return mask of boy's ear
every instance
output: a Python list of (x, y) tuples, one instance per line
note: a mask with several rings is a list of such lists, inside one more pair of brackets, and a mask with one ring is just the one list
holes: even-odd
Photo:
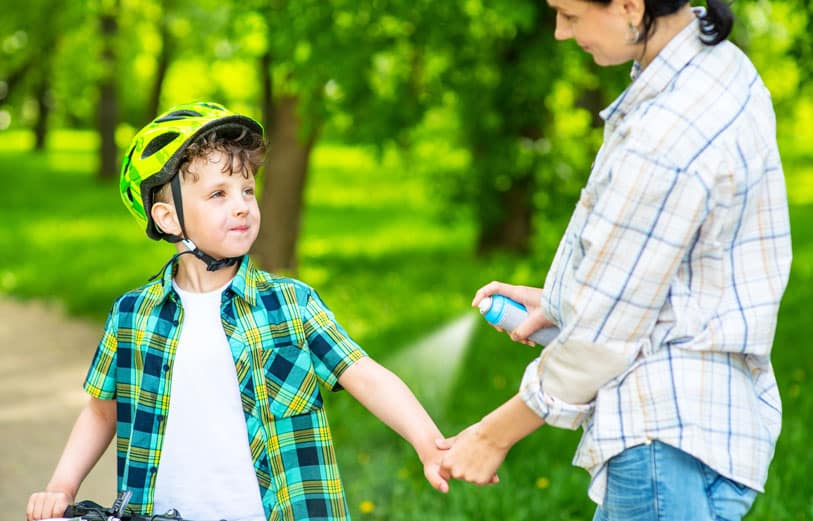
[(174, 206), (170, 204), (161, 202), (157, 202), (152, 205), (151, 211), (151, 215), (157, 227), (163, 232), (172, 235), (180, 236), (182, 232)]

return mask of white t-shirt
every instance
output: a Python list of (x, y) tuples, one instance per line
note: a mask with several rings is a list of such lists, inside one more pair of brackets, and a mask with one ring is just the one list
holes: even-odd
[(155, 487), (154, 514), (162, 514), (171, 508), (177, 509), (183, 517), (200, 521), (266, 521), (248, 442), (248, 438), (235, 369), (227, 339), (221, 323), (220, 309), (222, 289), (205, 293), (192, 293), (181, 289), (173, 282), (174, 288), (181, 297), (183, 312), (183, 321), (172, 372), (169, 409)]

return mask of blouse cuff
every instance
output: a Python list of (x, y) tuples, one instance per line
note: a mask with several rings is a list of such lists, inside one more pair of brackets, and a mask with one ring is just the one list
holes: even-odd
[(540, 362), (540, 358), (537, 358), (527, 366), (520, 385), (519, 394), (524, 403), (535, 412), (548, 424), (558, 427), (574, 430), (583, 424), (592, 412), (594, 407), (593, 402), (575, 405), (563, 401), (543, 391), (544, 369)]

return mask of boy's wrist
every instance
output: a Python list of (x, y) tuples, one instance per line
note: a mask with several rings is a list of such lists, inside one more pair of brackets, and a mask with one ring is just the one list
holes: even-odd
[(436, 440), (445, 438), (439, 430), (435, 429), (434, 431), (428, 431), (420, 436), (412, 445), (420, 461), (424, 464), (426, 464), (434, 461), (437, 457), (438, 450), (436, 444)]
[(67, 484), (58, 482), (49, 482), (45, 489), (46, 492), (53, 493), (60, 493), (64, 494), (73, 500), (75, 498), (78, 491), (78, 487), (73, 487)]

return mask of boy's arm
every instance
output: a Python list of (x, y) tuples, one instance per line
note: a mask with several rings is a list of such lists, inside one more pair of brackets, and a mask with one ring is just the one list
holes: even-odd
[(367, 409), (411, 444), (424, 466), (424, 474), (432, 486), (442, 492), (448, 492), (448, 483), (440, 476), (439, 469), (442, 453), (435, 445), (435, 440), (443, 437), (433, 421), (414, 395), (399, 377), (370, 358), (365, 356), (346, 369), (339, 378), (339, 384), (360, 402)]
[(102, 400), (92, 397), (77, 419), (52, 477), (47, 486), (45, 491), (32, 494), (27, 504), (26, 517), (28, 521), (46, 518), (62, 516), (66, 507), (75, 501), (76, 494), (82, 482), (107, 448), (115, 432), (116, 424), (116, 400)]

